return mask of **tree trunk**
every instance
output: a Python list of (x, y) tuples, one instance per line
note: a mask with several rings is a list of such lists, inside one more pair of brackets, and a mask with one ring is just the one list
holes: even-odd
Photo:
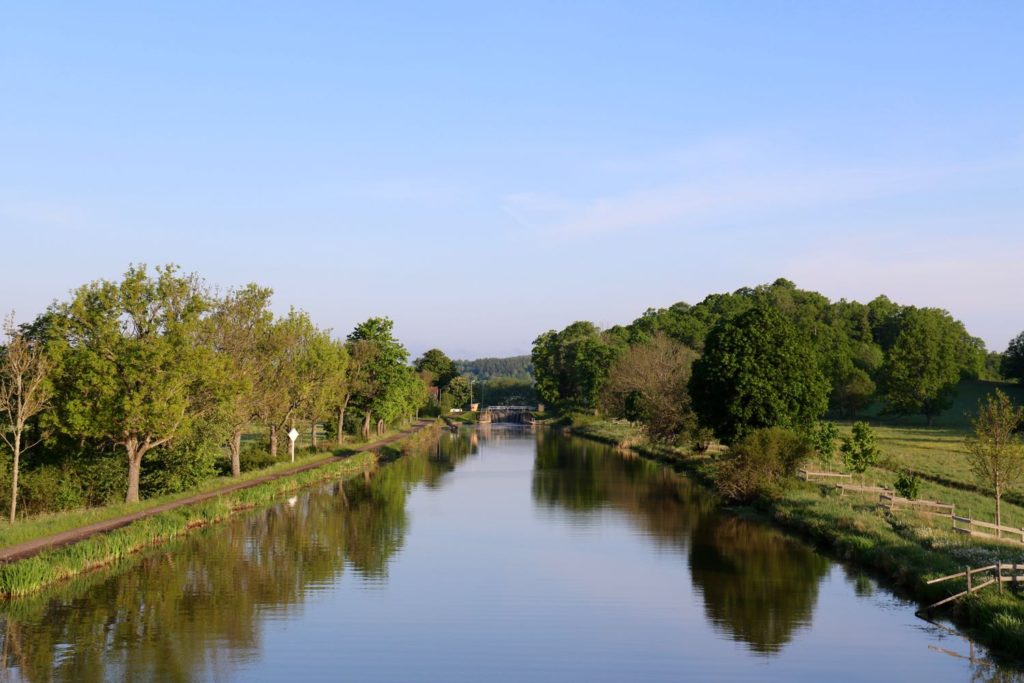
[(379, 436), (383, 435), (384, 431), (384, 421), (385, 420), (381, 419), (377, 421), (377, 435)]
[(277, 424), (272, 424), (270, 427), (270, 453), (272, 457), (276, 458), (277, 456), (278, 445), (277, 428)]
[(930, 414), (926, 414), (926, 423), (928, 427), (931, 427), (933, 422), (933, 415), (929, 413)]
[(142, 455), (145, 453), (135, 440), (130, 440), (126, 445), (129, 468), (128, 487), (126, 498), (127, 503), (139, 502), (139, 486)]
[(370, 431), (371, 414), (368, 410), (364, 415), (364, 421), (362, 430), (363, 438), (367, 440), (369, 439)]
[(311, 447), (315, 450), (317, 446), (317, 425), (316, 421), (312, 421), (310, 429), (311, 437)]
[(338, 406), (337, 413), (337, 445), (342, 446), (344, 442), (344, 421), (346, 406), (345, 404)]
[(15, 431), (14, 435), (13, 454), (12, 487), (11, 494), (10, 517), (10, 523), (14, 525), (16, 518), (19, 467), (21, 444), (21, 435), (20, 431)]
[(232, 436), (229, 444), (231, 460), (232, 477), (239, 477), (241, 473), (240, 464), (240, 457), (242, 430), (242, 426), (237, 426), (233, 428)]
[(1001, 538), (1001, 486), (996, 483), (995, 490), (996, 512), (997, 538)]

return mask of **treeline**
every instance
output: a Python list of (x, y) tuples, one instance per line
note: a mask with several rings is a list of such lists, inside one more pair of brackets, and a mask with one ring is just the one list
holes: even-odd
[(771, 284), (708, 296), (695, 306), (680, 302), (666, 309), (650, 309), (631, 324), (602, 330), (590, 322), (576, 322), (560, 331), (547, 331), (535, 340), (531, 357), (540, 400), (561, 410), (597, 411), (642, 423), (653, 439), (670, 442), (697, 436), (700, 443), (707, 440), (702, 428), (728, 443), (758, 428), (781, 427), (809, 430), (828, 409), (852, 418), (877, 401), (891, 414), (923, 414), (929, 421), (951, 405), (957, 383), (964, 378), (993, 378), (1007, 363), (1001, 355), (988, 352), (984, 344), (944, 310), (900, 305), (881, 295), (867, 304), (843, 300), (833, 302), (819, 293), (799, 289), (791, 282), (782, 279)]
[(476, 380), (485, 381), (497, 378), (507, 378), (520, 380), (533, 381), (533, 369), (530, 356), (524, 355), (501, 358), (484, 358), (473, 360), (455, 360), (454, 363), (458, 374), (469, 375)]
[[(73, 291), (68, 301), (56, 302), (33, 321), (16, 327), (12, 317), (7, 324), (8, 343), (0, 352), (0, 427), (8, 445), (11, 521), (17, 513), (20, 459), (32, 448), (25, 483), (36, 511), (109, 503), (120, 492), (129, 503), (150, 495), (187, 490), (222, 469), (239, 476), (247, 453), (257, 450), (276, 457), (290, 430), (302, 425), (315, 449), (319, 426), (340, 445), (346, 432), (368, 435), (409, 419), (427, 400), (427, 384), (408, 363), (408, 351), (394, 336), (390, 319), (374, 317), (360, 324), (342, 340), (317, 327), (305, 312), (294, 309), (279, 318), (270, 312), (271, 290), (252, 283), (219, 295), (197, 276), (181, 274), (173, 265), (150, 271), (144, 266), (131, 267), (120, 281), (97, 280)], [(255, 427), (264, 438), (244, 447), (243, 436)]]

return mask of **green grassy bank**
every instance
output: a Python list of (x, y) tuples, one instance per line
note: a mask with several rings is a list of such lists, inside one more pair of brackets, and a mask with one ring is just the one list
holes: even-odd
[[(150, 546), (161, 544), (196, 529), (220, 522), (240, 511), (271, 503), (283, 495), (325, 481), (349, 478), (375, 469), (379, 462), (389, 460), (436, 437), (440, 423), (435, 423), (375, 452), (364, 451), (349, 455), (343, 459), (334, 459), (331, 454), (312, 456), (306, 462), (324, 461), (323, 465), (294, 474), (140, 519), (122, 528), (99, 534), (67, 546), (43, 551), (36, 555), (0, 566), (0, 595), (8, 598), (27, 595), (58, 582), (114, 563)], [(51, 533), (137, 511), (168, 501), (153, 500), (130, 508), (115, 506), (111, 509), (89, 510), (46, 521), (20, 533), (21, 540), (43, 536), (46, 529)], [(290, 463), (250, 473), (249, 479), (262, 477), (295, 466)], [(176, 498), (187, 498), (200, 490)]]
[[(962, 580), (927, 587), (926, 580), (999, 561), (1024, 563), (1024, 545), (969, 537), (952, 532), (950, 519), (901, 510), (893, 513), (879, 507), (877, 495), (840, 495), (834, 486), (793, 480), (777, 499), (761, 501), (755, 506), (732, 508), (736, 513), (765, 519), (795, 532), (844, 561), (872, 571), (887, 584), (925, 605), (964, 589)], [(982, 517), (994, 512), (994, 503), (971, 479), (963, 460), (963, 433), (949, 430), (889, 426), (880, 430), (879, 443), (885, 457), (884, 464), (865, 473), (865, 483), (891, 487), (899, 470), (922, 468), (926, 463), (936, 475), (922, 484), (921, 497), (957, 503), (957, 509)], [(1008, 590), (1001, 595), (992, 586), (940, 610), (936, 615), (950, 615), (967, 634), (999, 655), (1024, 662), (1024, 600)], [(626, 447), (643, 456), (660, 461), (710, 486), (718, 452), (698, 456), (683, 449), (658, 447), (647, 443), (637, 429), (625, 423), (573, 416), (556, 423), (577, 435), (619, 447)], [(1024, 507), (1004, 501), (1004, 524), (1024, 524)], [(921, 449), (934, 453), (922, 456)]]

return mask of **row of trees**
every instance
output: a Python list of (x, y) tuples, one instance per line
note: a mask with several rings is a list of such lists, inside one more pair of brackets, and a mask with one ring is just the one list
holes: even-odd
[(810, 428), (829, 408), (852, 417), (877, 400), (892, 414), (923, 414), (929, 422), (950, 405), (960, 379), (990, 377), (1000, 358), (987, 352), (983, 343), (944, 310), (901, 306), (881, 296), (867, 304), (844, 301), (832, 302), (818, 293), (801, 290), (787, 280), (778, 280), (772, 284), (709, 296), (694, 307), (681, 302), (667, 309), (650, 309), (630, 325), (601, 330), (589, 322), (576, 322), (561, 330), (542, 333), (534, 342), (532, 357), (538, 394), (545, 403), (569, 410), (598, 410), (644, 423), (653, 438), (676, 440), (702, 424), (728, 443), (750, 430), (766, 427)]
[(19, 460), (27, 447), (40, 446), (42, 461), (85, 459), (104, 452), (119, 451), (127, 463), (126, 501), (138, 501), (143, 462), (149, 454), (174, 452), (183, 461), (200, 459), (201, 454), (228, 448), (233, 476), (241, 474), (242, 435), (254, 422), (267, 430), (269, 452), (275, 456), (285, 431), (300, 422), (309, 424), (314, 447), (318, 424), (333, 415), (332, 429), (340, 445), (354, 410), (358, 429), (367, 438), (375, 422), (377, 430), (411, 416), (426, 400), (426, 385), (408, 362), (408, 352), (394, 336), (391, 320), (374, 317), (357, 326), (344, 340), (333, 338), (330, 331), (317, 328), (306, 313), (293, 309), (277, 319), (270, 310), (271, 290), (252, 284), (217, 296), (198, 276), (181, 274), (175, 266), (160, 267), (153, 273), (139, 266), (130, 268), (119, 282), (100, 280), (75, 289), (68, 301), (55, 303), (32, 322), (18, 327), (8, 319), (8, 341), (0, 357), (0, 429), (13, 454), (11, 520), (16, 516)]

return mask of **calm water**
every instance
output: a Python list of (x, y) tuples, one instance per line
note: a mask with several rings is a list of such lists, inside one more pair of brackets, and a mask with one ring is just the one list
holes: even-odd
[(112, 569), (75, 580), (44, 596), (5, 605), (2, 625), (4, 675), (8, 680), (429, 681), (477, 681), (929, 680), (1018, 680), (1016, 672), (999, 669), (961, 638), (913, 617), (913, 607), (857, 574), (770, 528), (721, 514), (698, 488), (655, 465), (547, 431), (498, 426), (443, 437), (432, 452), (399, 460), (369, 479), (325, 486), (166, 546)]

